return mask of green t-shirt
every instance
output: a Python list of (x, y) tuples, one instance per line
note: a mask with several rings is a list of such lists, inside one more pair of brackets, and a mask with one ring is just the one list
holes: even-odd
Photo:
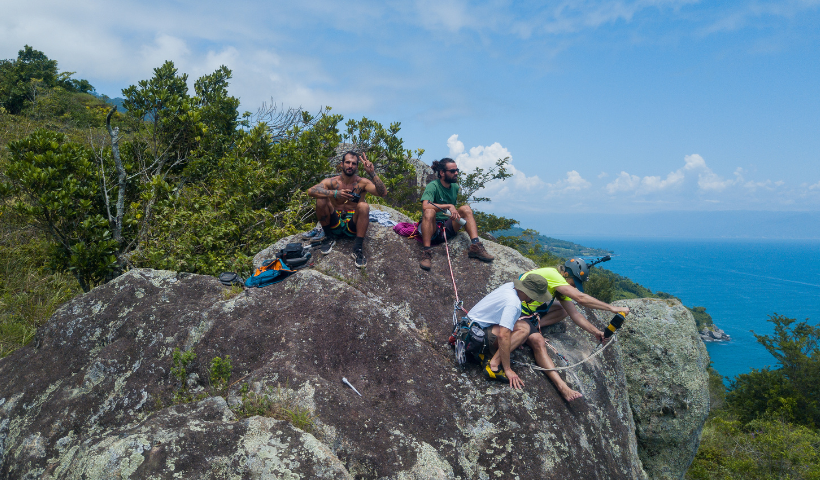
[[(447, 204), (457, 205), (457, 200), (459, 185), (455, 183), (451, 184), (449, 188), (445, 188), (438, 178), (428, 183), (421, 198), (422, 203), (425, 200), (438, 205)], [(443, 221), (449, 218), (447, 215), (437, 210), (436, 217), (436, 221)]]
[[(551, 295), (558, 300), (568, 300), (569, 298), (558, 293), (556, 297), (556, 288), (564, 285), (569, 286), (568, 282), (566, 280), (556, 268), (549, 267), (528, 271), (521, 276), (522, 281), (528, 274), (536, 274), (541, 276), (548, 281), (548, 290)], [(542, 304), (542, 302), (534, 301), (527, 304), (522, 302), (523, 308), (528, 306), (527, 310), (534, 312), (536, 308)]]

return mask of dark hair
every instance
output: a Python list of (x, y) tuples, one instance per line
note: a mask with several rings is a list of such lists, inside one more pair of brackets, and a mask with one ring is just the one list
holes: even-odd
[(340, 165), (342, 165), (347, 155), (352, 155), (356, 158), (357, 162), (357, 166), (360, 161), (360, 157), (359, 153), (354, 152), (356, 151), (349, 150), (344, 153), (341, 157)]
[(446, 165), (450, 163), (455, 163), (454, 159), (448, 158), (444, 158), (437, 161), (432, 161), (432, 170), (436, 173), (438, 178), (441, 179), (441, 173), (446, 169)]

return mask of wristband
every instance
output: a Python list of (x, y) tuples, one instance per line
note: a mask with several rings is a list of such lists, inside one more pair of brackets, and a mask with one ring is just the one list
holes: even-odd
[(334, 199), (336, 199), (337, 198), (338, 190), (334, 190)]

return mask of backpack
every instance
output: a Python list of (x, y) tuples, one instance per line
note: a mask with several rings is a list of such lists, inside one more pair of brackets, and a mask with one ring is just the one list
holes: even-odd
[(248, 278), (245, 282), (245, 286), (249, 288), (254, 287), (260, 288), (280, 282), (296, 272), (292, 270), (278, 258), (273, 260), (267, 260), (263, 262), (262, 266), (257, 269), (252, 277)]
[(479, 363), (483, 360), (488, 349), (485, 332), (476, 322), (472, 321), (467, 317), (462, 317), (461, 321), (455, 327), (453, 333), (450, 338), (450, 343), (454, 345), (457, 364), (463, 368), (467, 365), (468, 362)]
[(413, 238), (419, 235), (418, 227), (418, 223), (401, 222), (393, 227), (394, 232), (395, 232), (401, 236)]
[(293, 270), (311, 266), (309, 263), (311, 259), (312, 255), (309, 248), (305, 248), (301, 243), (290, 243), (277, 253), (277, 258), (282, 260), (283, 263)]

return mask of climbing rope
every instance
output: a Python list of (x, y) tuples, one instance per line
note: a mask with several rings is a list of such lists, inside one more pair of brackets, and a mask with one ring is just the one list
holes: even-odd
[(469, 314), (463, 307), (463, 302), (459, 298), (457, 287), (455, 280), (451, 261), (449, 253), (449, 246), (445, 229), (442, 226), (441, 232), (444, 237), (445, 241), (445, 249), (448, 261), (448, 264), (452, 282), (454, 288), (455, 300), (455, 304), (459, 306), (457, 308), (461, 309), (465, 314)]
[(578, 366), (601, 354), (608, 347), (615, 342), (614, 335), (612, 339), (601, 347), (596, 349), (593, 353), (579, 362), (569, 365), (566, 359), (558, 353), (556, 350), (545, 337), (545, 344), (555, 352), (568, 365), (563, 367), (544, 368), (537, 365), (524, 362), (511, 361), (511, 363), (524, 366), (529, 367), (531, 371), (535, 370), (540, 371), (559, 371), (568, 370)]
[[(535, 370), (542, 371), (561, 371), (570, 369), (582, 364), (594, 357), (602, 353), (610, 344), (614, 343), (614, 337), (601, 348), (597, 348), (591, 355), (577, 363), (570, 365), (566, 358), (545, 338), (545, 343), (567, 366), (548, 369), (541, 367), (537, 365), (524, 362), (511, 361), (511, 363), (524, 366), (529, 367), (531, 371)], [(448, 265), (454, 290), (455, 298), (453, 313), (453, 322), (454, 328), (458, 323), (458, 312), (461, 311), (468, 316), (468, 311), (463, 308), (463, 301), (459, 300), (458, 292), (451, 261), (449, 253), (449, 244), (447, 238), (446, 231), (442, 225), (441, 232), (445, 241), (445, 249), (448, 261)], [(534, 314), (527, 317), (518, 318), (531, 318)], [(443, 210), (437, 206), (438, 210)]]

